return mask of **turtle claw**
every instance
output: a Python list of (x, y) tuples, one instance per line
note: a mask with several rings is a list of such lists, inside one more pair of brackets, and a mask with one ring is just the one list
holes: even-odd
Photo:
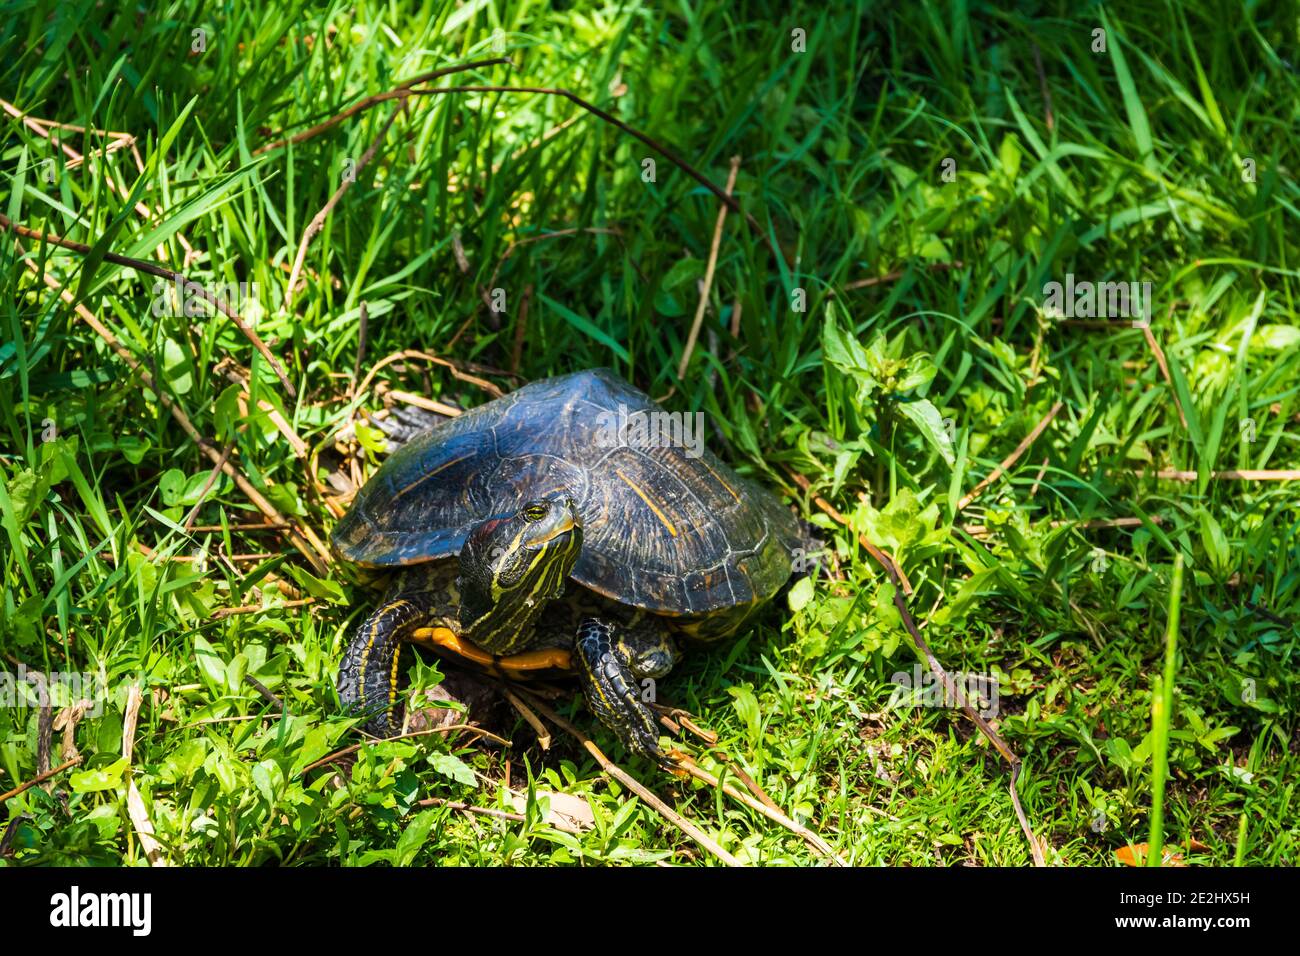
[(670, 765), (671, 759), (660, 749), (656, 716), (641, 699), (640, 686), (628, 662), (624, 660), (613, 637), (613, 626), (595, 619), (587, 619), (579, 626), (574, 651), (573, 658), (588, 706), (601, 722), (616, 735), (628, 750), (662, 765)]
[(398, 405), (389, 410), (389, 414), (383, 417), (368, 416), (371, 424), (380, 429), (389, 440), (387, 451), (391, 453), (418, 436), (447, 420), (445, 416), (413, 406)]

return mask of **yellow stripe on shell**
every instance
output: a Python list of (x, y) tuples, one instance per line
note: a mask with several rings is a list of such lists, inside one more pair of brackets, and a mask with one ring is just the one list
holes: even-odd
[(616, 469), (616, 473), (643, 501), (659, 519), (673, 537), (678, 537), (678, 531), (661, 509), (656, 505), (649, 495), (634, 482), (620, 469)]
[(446, 463), (430, 472), (423, 475), (411, 483), (394, 493), (392, 497), (394, 501), (401, 497), (448, 468), (452, 466), (475, 456), (471, 454), (460, 457)]

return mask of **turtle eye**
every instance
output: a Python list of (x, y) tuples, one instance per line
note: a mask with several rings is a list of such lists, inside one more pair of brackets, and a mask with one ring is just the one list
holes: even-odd
[(549, 512), (546, 504), (534, 503), (525, 506), (522, 510), (523, 517), (530, 522), (536, 522), (545, 518)]

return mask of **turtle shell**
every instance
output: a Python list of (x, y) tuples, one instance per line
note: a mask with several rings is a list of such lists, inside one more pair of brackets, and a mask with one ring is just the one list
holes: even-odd
[(771, 493), (744, 480), (702, 446), (702, 435), (695, 436), (694, 449), (677, 440), (656, 448), (637, 436), (638, 413), (665, 413), (654, 401), (605, 368), (537, 381), (432, 428), (397, 449), (359, 492), (349, 512), (334, 529), (333, 546), (342, 558), (365, 566), (383, 568), (411, 565), (457, 554), (474, 524), (513, 511), (529, 499), (568, 496), (576, 505), (583, 523), (583, 550), (571, 576), (579, 583), (614, 600), (666, 615), (697, 615), (767, 600), (785, 583), (791, 572), (791, 555), (799, 540), (794, 516)]

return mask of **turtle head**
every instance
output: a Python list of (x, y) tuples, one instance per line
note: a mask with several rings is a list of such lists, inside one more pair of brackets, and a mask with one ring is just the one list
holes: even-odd
[(459, 558), (460, 622), (466, 636), (493, 654), (509, 652), (549, 601), (560, 596), (581, 550), (582, 532), (579, 515), (573, 501), (566, 498), (528, 500), (514, 514), (485, 520), (470, 530)]

